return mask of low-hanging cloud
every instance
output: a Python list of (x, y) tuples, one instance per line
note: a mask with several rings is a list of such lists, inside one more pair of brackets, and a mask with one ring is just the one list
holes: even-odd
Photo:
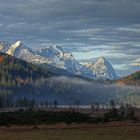
[(101, 104), (105, 103), (107, 104), (112, 99), (114, 99), (116, 103), (120, 104), (122, 103), (139, 104), (136, 99), (138, 97), (139, 99), (140, 95), (140, 87), (123, 85), (124, 86), (122, 86), (115, 84), (111, 84), (104, 82), (94, 81), (90, 81), (79, 78), (73, 78), (62, 76), (58, 76), (60, 77), (53, 77), (48, 79), (45, 84), (44, 87), (45, 88), (47, 84), (52, 86), (50, 87), (54, 88), (54, 91), (53, 92), (49, 94), (49, 96), (54, 95), (56, 99), (57, 97), (61, 103), (74, 103), (74, 101), (78, 100), (82, 103), (80, 104), (89, 104), (97, 102), (100, 102)]

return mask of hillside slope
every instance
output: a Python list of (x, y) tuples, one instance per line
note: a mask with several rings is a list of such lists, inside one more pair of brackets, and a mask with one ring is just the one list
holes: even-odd
[(122, 84), (131, 85), (139, 86), (140, 84), (140, 70), (128, 76), (122, 78), (116, 81), (118, 84)]
[(3, 53), (0, 53), (0, 87), (6, 86), (16, 86), (20, 84), (26, 84), (34, 82), (42, 78), (47, 78), (53, 75), (55, 74), (53, 74), (46, 69), (44, 69), (40, 67), (24, 61), (20, 60), (16, 58)]

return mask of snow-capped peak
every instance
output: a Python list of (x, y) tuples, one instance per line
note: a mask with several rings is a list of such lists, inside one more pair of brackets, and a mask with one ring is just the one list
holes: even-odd
[(17, 46), (21, 46), (19, 45), (24, 44), (20, 41), (21, 40), (17, 41), (13, 44), (11, 45)]
[(111, 66), (112, 67), (110, 63), (103, 57), (99, 57), (96, 61), (95, 60), (94, 67), (102, 66), (106, 66), (110, 67)]
[(88, 64), (84, 65), (86, 66), (92, 70), (93, 72), (93, 74), (95, 74), (97, 79), (111, 79), (112, 80), (117, 78), (116, 74), (113, 68), (109, 62), (103, 57), (99, 57), (95, 62), (95, 63)]
[(105, 57), (102, 56), (98, 58), (96, 62), (104, 63), (106, 61)]
[(106, 79), (111, 79), (112, 80), (117, 78), (116, 74), (112, 66), (104, 57), (99, 57), (101, 58), (98, 58), (94, 65), (94, 70), (93, 71), (97, 76), (97, 78)]
[(73, 53), (64, 53), (64, 58), (67, 59), (74, 59), (73, 55), (71, 54)]
[(62, 57), (64, 53), (62, 48), (60, 46), (54, 45), (53, 46), (49, 45), (50, 46), (47, 46), (38, 50), (39, 53), (45, 57), (53, 58), (53, 57), (57, 56)]
[(12, 46), (5, 52), (8, 54), (13, 56), (16, 49), (16, 48), (21, 46), (22, 44), (22, 42), (20, 41), (18, 41), (16, 42), (10, 45)]

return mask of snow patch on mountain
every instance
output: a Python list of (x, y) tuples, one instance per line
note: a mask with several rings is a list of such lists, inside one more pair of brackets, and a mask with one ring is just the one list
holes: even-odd
[(113, 68), (109, 62), (103, 57), (99, 57), (95, 62), (96, 63), (86, 64), (85, 66), (92, 70), (93, 74), (95, 74), (97, 79), (108, 79), (113, 80), (117, 78), (117, 76)]
[(65, 53), (61, 47), (59, 46), (47, 46), (47, 47), (39, 49), (38, 52), (39, 54), (44, 56), (45, 57), (49, 58), (51, 60), (51, 64), (57, 67), (65, 69), (71, 73), (76, 74), (74, 75), (79, 75), (90, 78), (93, 77), (92, 71), (85, 67), (76, 60), (74, 58), (72, 54), (70, 53)]
[(10, 55), (14, 56), (20, 59), (25, 60), (25, 61), (39, 64), (44, 63), (48, 63), (49, 61), (48, 59), (44, 57), (37, 54), (36, 52), (29, 48), (24, 45), (21, 41), (18, 41), (12, 44), (11, 45), (7, 50), (8, 51), (4, 52)]
[(8, 54), (12, 56), (13, 56), (16, 49), (18, 47), (21, 45), (21, 41), (17, 41), (16, 43), (12, 44), (11, 43), (11, 48), (10, 46), (6, 52)]

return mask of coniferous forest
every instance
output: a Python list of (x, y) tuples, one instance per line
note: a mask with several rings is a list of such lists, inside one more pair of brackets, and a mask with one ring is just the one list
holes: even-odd
[[(114, 81), (104, 81), (90, 80), (80, 77), (71, 77), (60, 75), (55, 74), (51, 72), (46, 68), (42, 68), (41, 66), (30, 63), (24, 61), (8, 55), (1, 52), (0, 57), (0, 102), (1, 106), (29, 106), (34, 102), (41, 104), (43, 102), (45, 105), (45, 102), (53, 102), (56, 100), (61, 104), (74, 104), (75, 102), (79, 102), (79, 104), (91, 104), (94, 102), (98, 102), (101, 104), (107, 104), (111, 99), (115, 99), (118, 104), (124, 103), (128, 104), (139, 105), (140, 96), (139, 95), (139, 91), (136, 87), (135, 89), (126, 85), (139, 85), (139, 71), (127, 77)], [(116, 86), (119, 83), (127, 84), (122, 88)], [(20, 101), (25, 103), (17, 103)], [(113, 83), (117, 83), (115, 86)], [(127, 99), (127, 103), (126, 100), (124, 100)]]

